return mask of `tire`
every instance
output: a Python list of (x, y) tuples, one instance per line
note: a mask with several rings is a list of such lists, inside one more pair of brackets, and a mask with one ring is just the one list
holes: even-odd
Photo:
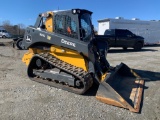
[(123, 50), (127, 50), (127, 47), (123, 47)]
[(4, 35), (1, 37), (5, 39), (7, 37)]
[(136, 51), (142, 50), (140, 49), (143, 47), (142, 43), (139, 42), (135, 44), (134, 49)]
[(16, 45), (18, 49), (22, 50), (22, 45), (21, 47), (22, 43), (22, 40), (24, 39), (19, 39), (18, 41), (17, 39)]

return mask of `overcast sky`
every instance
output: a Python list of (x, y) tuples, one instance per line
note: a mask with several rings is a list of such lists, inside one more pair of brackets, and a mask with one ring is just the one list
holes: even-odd
[(123, 18), (129, 19), (134, 18), (138, 18), (142, 20), (160, 20), (160, 0), (0, 0), (1, 5), (0, 14), (0, 23), (1, 25), (2, 21), (9, 20), (13, 25), (21, 23), (27, 26), (30, 25), (34, 25), (35, 22), (38, 14), (44, 12), (52, 10), (57, 10), (58, 8), (61, 10), (66, 10), (74, 8), (78, 8), (87, 9), (93, 12), (92, 19), (94, 25), (97, 29), (98, 24), (97, 20), (103, 19), (106, 18), (114, 18), (118, 16), (125, 17)]

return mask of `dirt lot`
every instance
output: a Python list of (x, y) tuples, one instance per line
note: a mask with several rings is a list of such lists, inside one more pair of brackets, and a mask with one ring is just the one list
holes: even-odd
[(24, 120), (22, 119), (30, 120), (34, 119), (51, 120), (55, 119), (62, 120), (78, 120), (82, 119), (93, 120), (99, 119), (110, 120), (160, 120), (160, 57), (160, 47), (145, 47), (141, 52), (135, 52), (131, 50), (125, 51), (121, 49), (111, 49), (109, 52), (107, 57), (111, 65), (115, 66), (123, 62), (127, 64), (130, 67), (134, 69), (145, 79), (145, 83), (143, 99), (141, 107), (141, 111), (139, 114), (131, 112), (125, 109), (111, 106), (97, 101), (93, 95), (89, 94), (82, 96), (71, 93), (32, 81), (27, 77), (26, 73), (27, 67), (22, 63), (21, 59), (23, 55), (26, 51), (22, 51), (11, 48), (10, 40), (6, 40), (0, 39), (0, 120)]

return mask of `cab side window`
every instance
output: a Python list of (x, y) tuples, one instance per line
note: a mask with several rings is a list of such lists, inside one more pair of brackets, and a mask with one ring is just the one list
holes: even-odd
[(6, 30), (2, 30), (2, 32), (7, 33), (7, 31)]
[(55, 15), (54, 22), (54, 31), (57, 33), (70, 37), (74, 38), (78, 38), (77, 25), (75, 21), (70, 16), (66, 15), (57, 15), (59, 14)]
[(81, 35), (81, 40), (83, 41), (87, 41), (91, 40), (92, 36), (92, 29), (91, 25), (92, 26), (90, 21), (90, 19), (91, 21), (90, 14), (86, 13), (84, 14), (82, 14), (80, 18), (80, 24), (81, 28), (80, 35), (81, 33), (80, 37)]
[(65, 19), (64, 21), (64, 16), (60, 15), (56, 15), (55, 18), (55, 32), (58, 33), (63, 34), (64, 32), (64, 26), (65, 28), (64, 23)]
[(117, 30), (117, 36), (122, 37), (127, 37), (132, 35), (132, 33), (130, 31), (126, 30)]
[(123, 31), (125, 30), (117, 30), (116, 33), (118, 37), (124, 37), (125, 32)]
[(109, 29), (105, 31), (104, 35), (115, 35), (115, 31), (113, 30), (112, 30)]
[(127, 30), (126, 31), (126, 36), (132, 36), (133, 34), (133, 33)]

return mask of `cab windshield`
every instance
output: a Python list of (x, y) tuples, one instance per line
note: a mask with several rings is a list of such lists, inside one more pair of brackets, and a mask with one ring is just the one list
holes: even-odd
[(89, 13), (84, 13), (86, 14), (82, 14), (81, 17), (80, 21), (81, 27), (80, 31), (81, 33), (81, 38), (83, 41), (87, 41), (91, 39), (92, 35), (92, 30), (91, 17)]

